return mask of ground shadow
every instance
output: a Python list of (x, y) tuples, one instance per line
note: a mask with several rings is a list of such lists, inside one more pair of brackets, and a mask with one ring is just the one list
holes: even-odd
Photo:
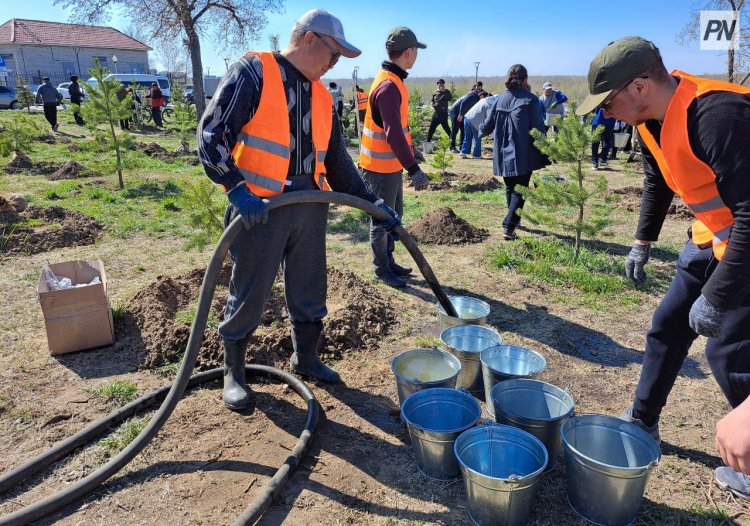
[(663, 454), (672, 455), (676, 456), (681, 459), (685, 459), (702, 464), (712, 470), (720, 466), (724, 465), (723, 462), (719, 456), (711, 454), (701, 451), (672, 444), (664, 441), (662, 441), (660, 445)]
[(165, 198), (170, 197), (176, 197), (181, 195), (182, 191), (179, 185), (173, 181), (166, 181), (154, 182), (150, 181), (140, 185), (127, 188), (122, 195), (126, 198), (148, 198), (156, 201), (160, 201)]

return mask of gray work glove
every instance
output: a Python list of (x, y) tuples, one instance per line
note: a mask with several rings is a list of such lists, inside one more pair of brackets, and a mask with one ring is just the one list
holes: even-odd
[(702, 293), (699, 298), (693, 303), (689, 313), (689, 325), (698, 334), (708, 337), (719, 337), (720, 331), (726, 312), (712, 304)]
[(227, 193), (227, 198), (240, 215), (246, 229), (249, 229), (257, 223), (266, 223), (268, 218), (268, 208), (266, 203), (260, 198), (251, 192), (245, 183), (241, 183)]
[(412, 184), (416, 190), (420, 191), (428, 188), (430, 183), (428, 178), (424, 172), (420, 169), (411, 176), (411, 180)]
[(637, 284), (642, 284), (647, 280), (647, 275), (644, 269), (645, 264), (648, 262), (651, 248), (650, 244), (646, 244), (634, 243), (626, 259), (625, 268), (627, 277)]
[(425, 162), (425, 158), (423, 152), (419, 150), (415, 149), (414, 150), (414, 155), (415, 159), (419, 162)]

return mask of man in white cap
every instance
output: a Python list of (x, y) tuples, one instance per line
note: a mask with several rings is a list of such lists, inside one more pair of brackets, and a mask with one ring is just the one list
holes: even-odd
[(230, 248), (233, 264), (228, 300), (219, 330), (224, 346), (224, 403), (232, 410), (247, 410), (252, 406), (251, 394), (245, 383), (245, 353), (249, 338), (258, 325), (279, 267), (283, 269), (287, 310), (292, 326), (292, 369), (321, 381), (334, 383), (340, 381), (339, 375), (320, 361), (317, 353), (326, 309), (326, 267), (325, 236), (328, 204), (296, 204), (269, 211), (263, 198), (298, 190), (332, 190), (351, 194), (380, 205), (392, 218), (382, 222), (387, 230), (399, 224), (399, 217), (374, 194), (361, 177), (345, 149), (339, 120), (334, 114), (331, 96), (319, 79), (343, 56), (356, 58), (361, 52), (346, 40), (341, 21), (321, 8), (306, 12), (295, 24), (288, 44), (282, 52), (248, 52), (230, 67), (200, 122), (197, 132), (200, 158), (209, 177), (223, 187), (230, 203), (225, 214), (225, 224), (239, 214), (245, 226)]
[(550, 117), (555, 115), (562, 119), (565, 116), (566, 112), (565, 102), (568, 100), (566, 95), (561, 91), (554, 88), (551, 82), (545, 82), (543, 85), (543, 93), (539, 98), (540, 101), (545, 112), (545, 125), (549, 128), (554, 117)]

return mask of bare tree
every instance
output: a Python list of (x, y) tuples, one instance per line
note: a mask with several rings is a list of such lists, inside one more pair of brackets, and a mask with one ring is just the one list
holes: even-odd
[[(741, 25), (738, 29), (740, 45), (739, 49), (728, 49), (727, 54), (727, 79), (730, 83), (735, 81), (735, 75), (750, 65), (750, 45), (748, 41), (750, 34), (750, 14), (747, 9), (748, 5), (747, 0), (703, 0), (694, 2), (691, 7), (688, 21), (677, 36), (677, 41), (683, 45), (693, 42), (699, 41), (700, 37), (700, 10), (712, 10), (733, 11), (740, 14)], [(750, 77), (749, 71), (739, 83), (744, 84)]]
[(133, 23), (143, 27), (152, 41), (162, 42), (178, 40), (184, 35), (190, 55), (195, 99), (198, 119), (205, 110), (205, 98), (203, 88), (203, 70), (201, 56), (201, 38), (210, 34), (226, 48), (238, 49), (247, 45), (258, 37), (258, 33), (267, 23), (267, 12), (280, 12), (284, 0), (74, 0), (52, 0), (55, 5), (73, 9), (72, 19), (96, 23), (108, 20), (112, 8), (121, 8), (130, 18)]
[(185, 58), (186, 60), (185, 48), (183, 44), (184, 38), (180, 38), (159, 43), (159, 48), (155, 58), (162, 68), (169, 74), (179, 74), (176, 76), (181, 76), (186, 73), (186, 67)]

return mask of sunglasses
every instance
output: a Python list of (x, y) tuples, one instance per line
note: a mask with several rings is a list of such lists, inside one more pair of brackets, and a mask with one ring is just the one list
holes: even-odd
[(329, 65), (332, 67), (337, 63), (342, 54), (326, 42), (320, 34), (313, 32), (313, 33), (331, 53), (331, 57)]

